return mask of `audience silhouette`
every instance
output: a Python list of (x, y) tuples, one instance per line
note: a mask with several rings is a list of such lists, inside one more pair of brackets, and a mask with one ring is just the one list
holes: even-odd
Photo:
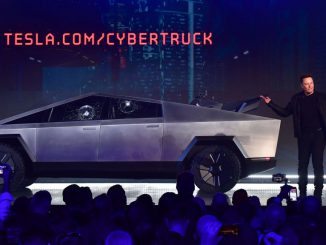
[(55, 206), (51, 205), (52, 198), (49, 192), (45, 190), (37, 192), (30, 198), (22, 196), (15, 199), (7, 190), (0, 195), (0, 244), (66, 245), (70, 244), (115, 245), (164, 245), (179, 244), (209, 245), (222, 244), (240, 245), (301, 244), (326, 244), (326, 219), (320, 201), (313, 196), (307, 196), (295, 202), (288, 201), (286, 206), (282, 205), (282, 199), (279, 195), (268, 200), (266, 206), (262, 206), (258, 196), (249, 196), (246, 190), (242, 189), (234, 191), (231, 201), (225, 193), (216, 193), (212, 199), (212, 203), (206, 206), (203, 199), (194, 196), (195, 185), (193, 175), (188, 172), (183, 172), (178, 176), (176, 186), (177, 193), (167, 192), (162, 195), (156, 206), (149, 194), (142, 194), (128, 205), (125, 191), (121, 185), (115, 185), (109, 188), (107, 192), (93, 198), (90, 188), (74, 184), (67, 186), (63, 191), (62, 196), (65, 206)]

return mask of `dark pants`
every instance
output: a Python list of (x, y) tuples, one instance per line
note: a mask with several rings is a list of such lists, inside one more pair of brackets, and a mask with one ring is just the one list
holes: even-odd
[(299, 163), (298, 170), (299, 180), (298, 184), (299, 184), (300, 195), (306, 195), (306, 188), (308, 181), (308, 168), (310, 156), (312, 156), (312, 161), (314, 173), (314, 180), (315, 190), (314, 195), (321, 196), (323, 187), (323, 181), (324, 183), (323, 177), (324, 173), (323, 162), (323, 154), (325, 146), (325, 138), (323, 130), (320, 130), (313, 133), (303, 135), (302, 137), (298, 138), (298, 143)]

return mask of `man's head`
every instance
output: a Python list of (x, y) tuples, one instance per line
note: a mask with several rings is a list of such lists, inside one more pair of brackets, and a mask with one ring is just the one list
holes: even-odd
[(176, 188), (178, 192), (178, 195), (182, 197), (193, 197), (193, 193), (195, 189), (194, 178), (194, 176), (189, 172), (182, 172), (182, 173), (178, 175), (177, 180)]
[(314, 83), (313, 79), (311, 75), (302, 75), (300, 78), (300, 84), (302, 89), (306, 95), (310, 95), (314, 93)]

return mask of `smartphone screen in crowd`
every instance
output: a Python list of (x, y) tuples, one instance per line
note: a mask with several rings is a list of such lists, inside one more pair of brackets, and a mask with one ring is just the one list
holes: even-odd
[(289, 193), (290, 202), (291, 201), (297, 201), (297, 188), (292, 188)]

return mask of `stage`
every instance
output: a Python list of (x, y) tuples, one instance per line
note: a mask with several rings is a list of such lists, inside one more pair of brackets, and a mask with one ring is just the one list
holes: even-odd
[[(176, 187), (175, 180), (171, 179), (146, 179), (142, 180), (128, 179), (97, 179), (85, 178), (81, 179), (63, 178), (39, 178), (36, 182), (22, 191), (16, 192), (13, 193), (14, 197), (18, 197), (22, 195), (29, 196), (40, 190), (47, 190), (51, 193), (53, 205), (63, 205), (62, 192), (65, 187), (71, 184), (77, 184), (80, 186), (89, 186), (93, 194), (93, 198), (103, 193), (107, 192), (108, 188), (116, 184), (121, 184), (126, 193), (127, 199), (127, 203), (129, 204), (142, 194), (150, 194), (154, 203), (158, 205), (159, 198), (166, 192), (177, 192)], [(243, 179), (232, 189), (226, 193), (231, 200), (234, 191), (242, 188), (246, 190), (249, 196), (258, 196), (262, 205), (265, 206), (268, 198), (278, 195), (281, 187), (284, 183), (273, 183), (270, 175), (253, 175)], [(213, 195), (201, 192), (196, 186), (194, 195), (200, 197), (205, 201), (206, 205), (210, 205)], [(313, 184), (312, 176), (309, 176), (308, 195), (312, 195), (314, 187)], [(296, 186), (296, 175), (292, 176), (288, 176), (289, 180), (289, 185)], [(326, 195), (324, 190), (322, 201), (324, 207), (326, 204)]]

